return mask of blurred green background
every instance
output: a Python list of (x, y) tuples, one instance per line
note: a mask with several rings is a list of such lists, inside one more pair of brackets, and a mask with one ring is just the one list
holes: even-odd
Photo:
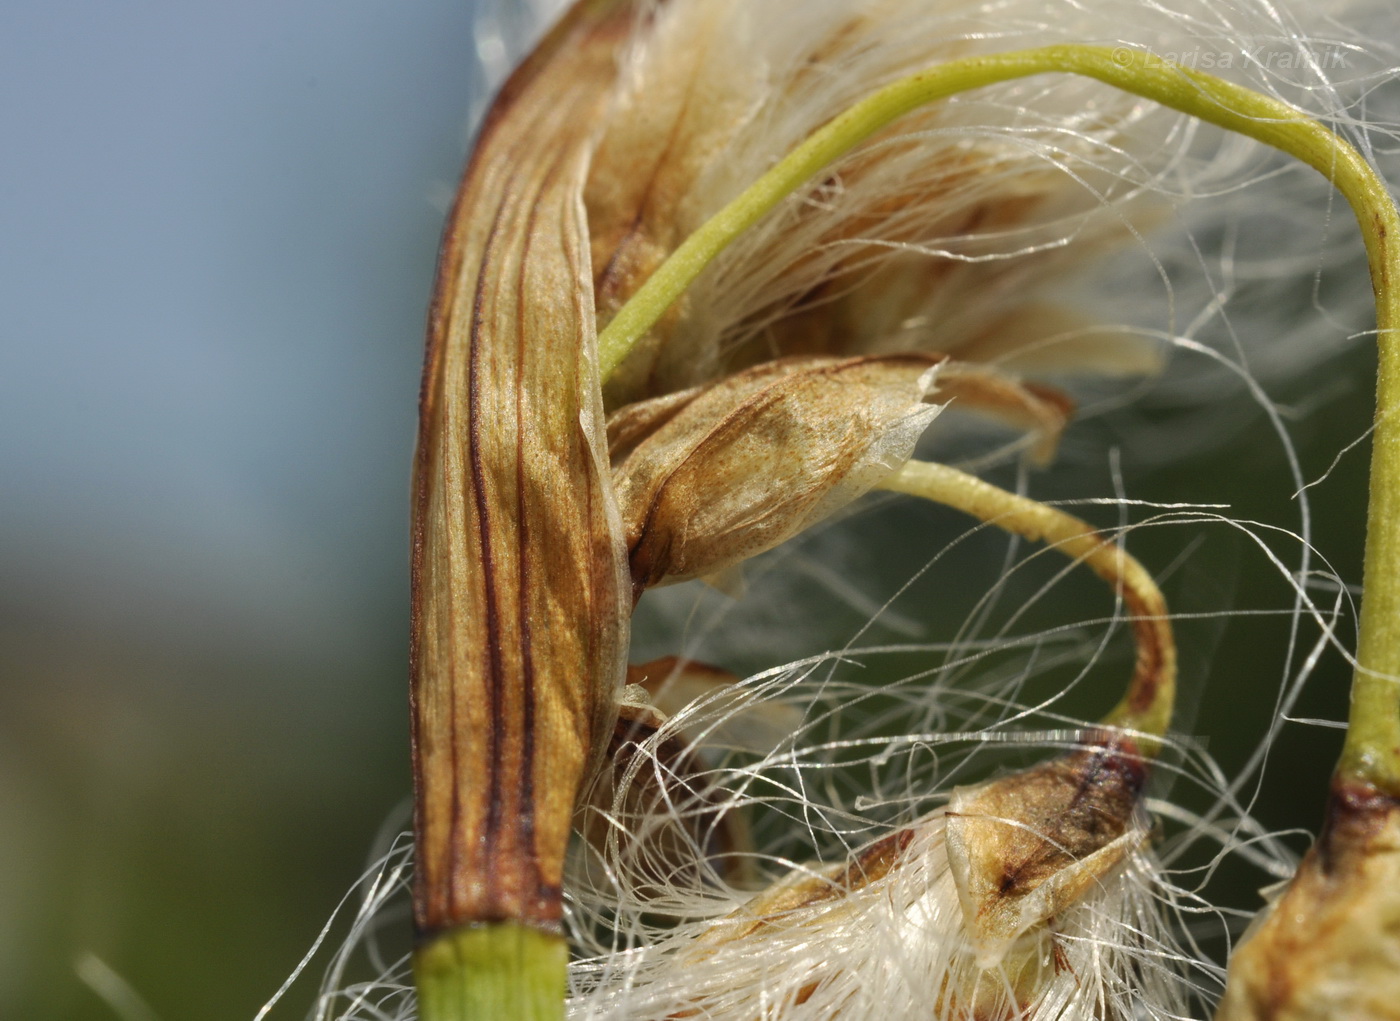
[[(242, 4), (61, 1), (0, 4), (0, 324), (0, 1011), (0, 1019), (112, 1019), (113, 1011), (76, 977), (75, 963), (91, 953), (122, 976), (160, 1019), (249, 1019), (278, 986), (362, 868), (378, 830), (409, 793), (406, 710), (407, 492), (423, 320), (441, 215), (466, 151), (472, 112), (482, 93), (470, 2)], [(1283, 455), (1258, 413), (1169, 418), (1161, 408), (1113, 414), (1088, 424), (1081, 468), (1036, 478), (1037, 493), (1066, 497), (1112, 494), (1106, 450), (1122, 445), (1131, 496), (1230, 503), (1236, 515), (1292, 525), (1297, 517)], [(1278, 679), (1285, 620), (1259, 616), (1220, 625), (1211, 675), (1187, 678), (1198, 732), (1228, 768), (1258, 741)], [(1310, 479), (1369, 422), (1371, 360), (1363, 346), (1275, 392), (1302, 410), (1291, 424)], [(1290, 726), (1278, 746), (1260, 811), (1270, 826), (1314, 826), (1338, 732)], [(1366, 451), (1363, 444), (1315, 492), (1319, 545), (1346, 579), (1358, 581)], [(1202, 606), (1287, 606), (1286, 594), (1237, 539), (1210, 548), (1219, 590), (1201, 593)], [(1329, 656), (1297, 714), (1338, 720), (1344, 711), (1346, 670)], [(1144, 417), (1150, 418), (1152, 458), (1204, 429), (1232, 437), (1178, 466), (1137, 467)], [(1133, 541), (1149, 565), (1171, 563), (1184, 541), (1166, 529)], [(273, 1016), (299, 1017), (311, 993), (302, 987)], [(870, 537), (871, 559), (903, 548), (888, 534)], [(930, 543), (962, 526), (933, 524)]]

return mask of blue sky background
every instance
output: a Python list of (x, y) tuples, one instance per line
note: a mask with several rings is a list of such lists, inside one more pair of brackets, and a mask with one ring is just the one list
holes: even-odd
[(190, 3), (62, 0), (0, 5), (0, 595), (0, 1017), (81, 1019), (113, 1016), (72, 977), (75, 958), (92, 951), (134, 985), (160, 1017), (247, 1018), (268, 997), (362, 864), (377, 827), (408, 791), (404, 689), (407, 493), (423, 323), (442, 211), (462, 164), (480, 84), (470, 1)]
[[(358, 645), (377, 606), (354, 578), (397, 571), (398, 558), (379, 543), (386, 520), (402, 516), (422, 321), (441, 211), (465, 149), (473, 77), (468, 6), (446, 3), (188, 5), (152, 3), (8, 5), (0, 16), (5, 150), (0, 159), (0, 276), (5, 288), (5, 341), (0, 372), (0, 458), (7, 482), (3, 518), (5, 565), (21, 586), (56, 587), (85, 607), (104, 602), (140, 574), (146, 579), (109, 608), (115, 616), (174, 613), (215, 631), (255, 626), (294, 646), (316, 635)], [(191, 577), (220, 576), (217, 605), (191, 607), (181, 596)], [(53, 576), (55, 562), (80, 562), (82, 580)], [(323, 607), (310, 621), (300, 612), (309, 602)]]

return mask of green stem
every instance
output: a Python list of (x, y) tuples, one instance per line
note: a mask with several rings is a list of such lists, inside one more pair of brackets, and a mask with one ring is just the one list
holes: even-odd
[[(1134, 672), (1124, 697), (1103, 722), (1159, 738), (1167, 733), (1175, 698), (1176, 650), (1166, 604), (1150, 573), (1117, 543), (1100, 535), (1089, 523), (1054, 507), (1007, 491), (946, 465), (912, 460), (880, 484), (882, 488), (924, 498), (961, 511), (990, 524), (1034, 541), (1043, 541), (1089, 567), (1119, 592), (1128, 610), (1138, 651)], [(1143, 742), (1143, 752), (1154, 756), (1160, 749), (1159, 742)]]
[(561, 935), (546, 933), (508, 921), (459, 928), (436, 935), (415, 952), (413, 964), (418, 994), (418, 1017), (427, 1021), (562, 1021), (564, 1016), (565, 986), (568, 958), (568, 945)]
[(688, 238), (628, 301), (598, 338), (600, 369), (605, 380), (686, 288), (727, 245), (825, 167), (904, 114), (930, 102), (994, 83), (1045, 73), (1070, 73), (1090, 77), (1278, 148), (1318, 170), (1333, 183), (1352, 206), (1365, 242), (1376, 299), (1380, 358), (1362, 608), (1350, 724), (1338, 771), (1400, 796), (1400, 713), (1396, 686), (1400, 679), (1400, 416), (1400, 341), (1400, 294), (1394, 285), (1400, 273), (1393, 246), (1400, 237), (1400, 218), (1383, 182), (1351, 146), (1317, 121), (1281, 101), (1200, 72), (1174, 66), (1143, 51), (1090, 46), (1062, 45), (959, 60), (930, 68), (881, 89), (826, 124)]

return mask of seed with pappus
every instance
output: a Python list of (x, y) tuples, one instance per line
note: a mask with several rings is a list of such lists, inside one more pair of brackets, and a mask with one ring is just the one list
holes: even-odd
[(954, 792), (947, 807), (857, 850), (842, 866), (798, 869), (721, 921), (684, 925), (638, 953), (619, 970), (570, 1002), (570, 1018), (762, 1018), (776, 1021), (881, 1017), (992, 1021), (1186, 1016), (1194, 991), (1161, 910), (1160, 871), (1151, 854), (1140, 799), (1147, 768), (1129, 742), (1091, 732), (1079, 748), (1037, 767)]

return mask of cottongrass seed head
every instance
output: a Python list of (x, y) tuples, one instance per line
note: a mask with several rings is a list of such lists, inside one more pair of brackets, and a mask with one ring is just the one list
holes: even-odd
[[(1289, 875), (1295, 860), (1237, 801), (1243, 777), (1227, 777), (1194, 745), (1170, 737), (1149, 769), (1127, 734), (1099, 730), (1034, 687), (1038, 674), (1068, 667), (1079, 683), (1111, 644), (1075, 625), (1039, 634), (986, 633), (998, 579), (952, 643), (915, 642), (888, 653), (928, 660), (892, 681), (853, 680), (839, 669), (886, 654), (852, 647), (737, 679), (677, 660), (631, 678), (609, 762), (582, 805), (568, 865), (564, 924), (573, 949), (568, 1017), (582, 1019), (1184, 1018), (1209, 1016), (1224, 984), (1224, 954), (1242, 919), (1208, 905), (1199, 892), (1224, 857), (1247, 861), (1264, 881)], [(1218, 401), (1224, 359), (1251, 385), (1298, 373), (1355, 333), (1354, 291), (1324, 274), (1343, 261), (1325, 190), (1244, 143), (1201, 133), (1189, 119), (1085, 81), (1049, 79), (1000, 86), (923, 113), (843, 162), (718, 259), (607, 394), (615, 406), (713, 382), (721, 372), (789, 354), (869, 355), (937, 350), (1018, 372), (1088, 370), (1105, 377), (1158, 370), (1167, 346), (1215, 352), (1162, 392), (1181, 403)], [(1256, 0), (1064, 0), (811, 2), (644, 3), (614, 106), (633, 113), (602, 132), (586, 202), (604, 241), (621, 253), (596, 295), (604, 317), (676, 242), (808, 133), (872, 88), (939, 59), (1066, 41), (1118, 44), (1134, 54), (1215, 55), (1216, 71), (1317, 111), (1382, 159), (1394, 142), (1392, 99), (1368, 93), (1390, 66), (1365, 24), (1395, 24), (1388, 3), (1271, 4)], [(407, 1021), (416, 1016), (405, 931), (411, 850), (402, 839), (387, 845), (355, 892), (349, 933), (326, 969), (315, 1021)], [(668, 122), (711, 158), (675, 159), (630, 242), (607, 233), (610, 209), (628, 209), (629, 160)], [(488, 77), (499, 78), (540, 22), (561, 3), (484, 4), (480, 46)], [(780, 553), (759, 570), (800, 570), (784, 593), (822, 586), (868, 614), (895, 618), (861, 582), (814, 557)], [(1312, 605), (1306, 567), (1295, 576), (1267, 554), (1297, 589), (1296, 615), (1313, 613), (1328, 641), (1334, 619)], [(710, 104), (688, 109), (685, 91), (653, 86), (680, 65)], [(1238, 288), (1290, 297), (1256, 301), (1259, 317), (1234, 316)], [(1214, 806), (1197, 816), (1165, 798), (1193, 786)], [(1184, 510), (1159, 524), (1249, 526)], [(733, 647), (786, 649), (784, 638), (747, 632)], [(686, 643), (723, 647), (723, 630), (697, 624)], [(1128, 248), (1143, 256), (1110, 265), (1092, 258)], [(1176, 432), (1167, 446), (1178, 456), (1195, 441)]]

